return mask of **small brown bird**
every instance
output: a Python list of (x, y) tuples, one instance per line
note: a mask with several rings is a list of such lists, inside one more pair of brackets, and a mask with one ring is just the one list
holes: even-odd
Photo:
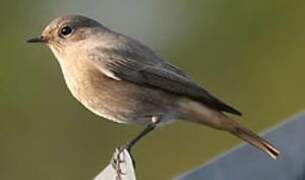
[(121, 123), (128, 123), (146, 125), (146, 128), (135, 138), (125, 146), (128, 150), (142, 137), (154, 129), (158, 125), (168, 123), (180, 119), (205, 125), (217, 129), (226, 131), (238, 137), (264, 152), (274, 159), (276, 159), (280, 152), (272, 145), (267, 141), (248, 129), (242, 126), (236, 121), (224, 114), (231, 113), (237, 115), (242, 115), (239, 111), (217, 99), (204, 89), (192, 81), (191, 78), (179, 69), (163, 60), (150, 49), (146, 46), (133, 39), (112, 31), (96, 21), (86, 17), (78, 15), (68, 15), (54, 20), (47, 26), (39, 37), (27, 40), (32, 43), (43, 43), (47, 45), (55, 55), (60, 65), (67, 85), (73, 96), (92, 112), (100, 116), (113, 121)]

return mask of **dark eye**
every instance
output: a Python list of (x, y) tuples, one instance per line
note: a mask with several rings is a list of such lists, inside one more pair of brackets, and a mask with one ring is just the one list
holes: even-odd
[(73, 30), (72, 29), (70, 26), (65, 26), (61, 28), (60, 33), (61, 36), (65, 37), (71, 34)]

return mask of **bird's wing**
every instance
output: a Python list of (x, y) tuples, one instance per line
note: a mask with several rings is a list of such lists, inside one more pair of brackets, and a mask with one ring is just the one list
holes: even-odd
[(160, 59), (156, 60), (157, 56), (144, 56), (138, 53), (124, 50), (114, 50), (101, 48), (97, 48), (95, 51), (90, 53), (89, 56), (92, 63), (103, 73), (109, 77), (118, 80), (125, 80), (136, 84), (143, 85), (164, 90), (165, 91), (179, 95), (188, 97), (212, 108), (221, 111), (232, 113), (238, 115), (242, 114), (237, 110), (214, 97), (207, 91), (195, 83), (186, 75), (182, 71)]

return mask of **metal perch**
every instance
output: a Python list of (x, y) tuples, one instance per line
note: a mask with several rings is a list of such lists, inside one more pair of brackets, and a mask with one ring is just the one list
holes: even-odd
[(194, 169), (176, 178), (176, 180), (229, 180), (227, 179), (242, 180), (246, 179), (249, 180), (268, 180), (272, 179), (277, 180), (305, 180), (305, 158), (304, 154), (305, 150), (305, 143), (304, 139), (305, 135), (305, 112), (304, 112), (267, 131), (264, 136), (265, 137), (273, 142), (281, 149), (282, 153), (278, 160), (274, 161), (258, 152), (248, 145), (243, 145), (233, 149), (208, 162), (208, 163), (200, 167)]
[(94, 180), (136, 180), (135, 169), (133, 164), (133, 160), (131, 156), (130, 152), (125, 149), (124, 150), (120, 152), (117, 149), (115, 152), (113, 156), (114, 157), (119, 157), (118, 161), (120, 169), (120, 172), (117, 170), (115, 166), (111, 163), (109, 163), (107, 167), (94, 178)]

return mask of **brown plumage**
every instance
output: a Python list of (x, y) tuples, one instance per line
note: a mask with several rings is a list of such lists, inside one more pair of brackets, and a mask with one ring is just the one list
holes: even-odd
[(218, 129), (225, 130), (249, 143), (274, 158), (278, 157), (279, 151), (268, 142), (225, 115), (226, 112), (241, 115), (238, 110), (224, 103), (213, 96), (206, 90), (191, 80), (192, 79), (181, 70), (163, 60), (156, 54), (146, 46), (135, 40), (118, 33), (114, 32), (95, 21), (86, 17), (77, 15), (71, 15), (58, 18), (51, 22), (45, 29), (40, 37), (28, 40), (28, 42), (41, 42), (46, 44), (54, 53), (61, 67), (67, 85), (74, 97), (95, 114), (119, 123), (129, 123), (146, 125), (155, 123), (164, 124), (171, 122), (177, 119), (203, 124)]
[(232, 119), (221, 112), (201, 106), (198, 102), (191, 101), (188, 99), (183, 99), (180, 103), (183, 114), (182, 118), (186, 119), (186, 118), (193, 122), (209, 126), (218, 129), (226, 131), (236, 136), (252, 145), (262, 151), (269, 155), (272, 158), (276, 160), (280, 153), (281, 152), (266, 140), (255, 134), (255, 133), (239, 124), (238, 122)]

